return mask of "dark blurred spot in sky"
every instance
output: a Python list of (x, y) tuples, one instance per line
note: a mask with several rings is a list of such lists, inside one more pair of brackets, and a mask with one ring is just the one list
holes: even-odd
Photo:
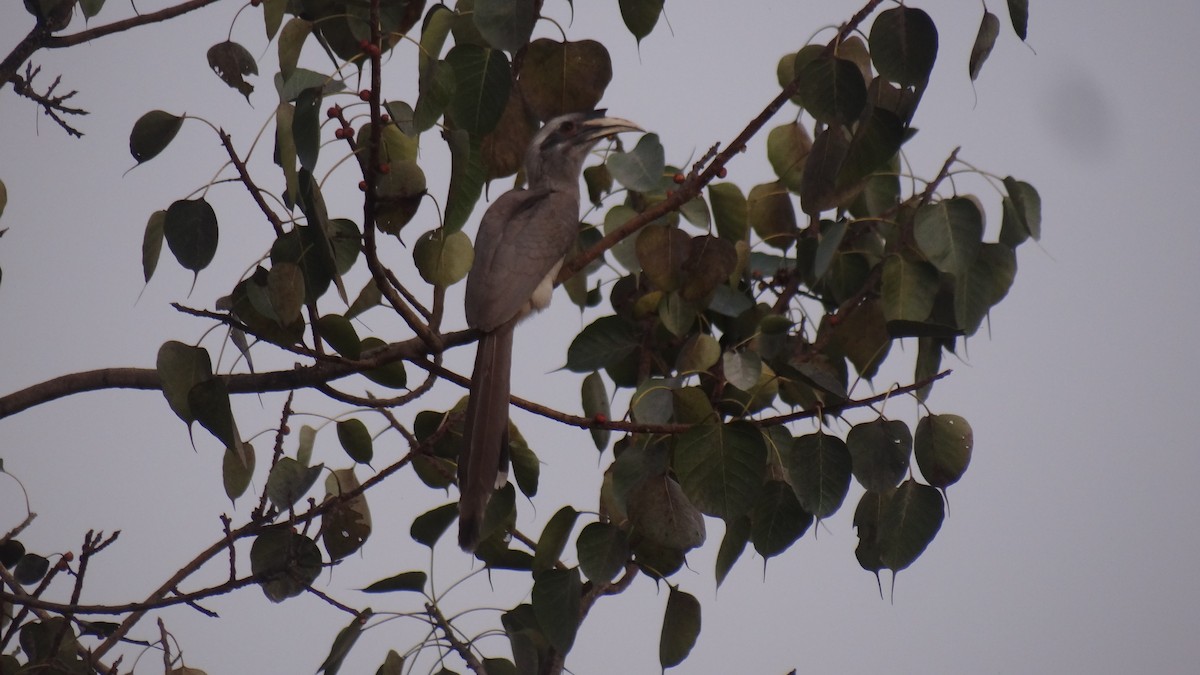
[(1112, 102), (1095, 77), (1083, 67), (1073, 66), (1055, 77), (1052, 85), (1040, 92), (1038, 109), (1039, 119), (1054, 142), (1073, 159), (1089, 163), (1106, 160), (1112, 157), (1118, 142), (1119, 127)]

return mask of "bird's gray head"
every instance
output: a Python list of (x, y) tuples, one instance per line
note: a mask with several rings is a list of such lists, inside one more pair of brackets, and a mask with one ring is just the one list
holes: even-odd
[(568, 113), (552, 119), (545, 124), (533, 138), (526, 153), (525, 164), (527, 182), (530, 187), (540, 187), (547, 183), (568, 180), (573, 184), (577, 184), (584, 160), (591, 149), (599, 140), (624, 131), (645, 131), (626, 119), (605, 116), (606, 111), (602, 109), (593, 111)]

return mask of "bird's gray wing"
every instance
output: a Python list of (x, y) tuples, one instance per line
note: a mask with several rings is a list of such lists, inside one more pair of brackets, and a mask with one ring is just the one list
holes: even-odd
[(469, 327), (489, 331), (510, 320), (526, 309), (529, 299), (538, 285), (565, 256), (576, 238), (579, 206), (578, 197), (552, 190), (513, 190), (500, 196), (484, 213), (476, 239), (474, 262), (466, 284), (465, 312)]

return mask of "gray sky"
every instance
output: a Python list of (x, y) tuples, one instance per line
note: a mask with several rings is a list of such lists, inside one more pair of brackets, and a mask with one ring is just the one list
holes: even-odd
[[(951, 489), (949, 517), (922, 559), (897, 578), (894, 603), (879, 598), (874, 579), (854, 562), (853, 503), (766, 567), (748, 550), (718, 594), (711, 575), (721, 524), (709, 519), (709, 543), (673, 581), (703, 601), (705, 629), (681, 673), (827, 671), (1050, 673), (1186, 672), (1199, 660), (1200, 587), (1193, 570), (1200, 504), (1193, 486), (1200, 473), (1189, 389), (1198, 373), (1185, 342), (1195, 338), (1200, 234), (1188, 221), (1197, 141), (1193, 37), (1200, 28), (1200, 5), (1177, 2), (1134, 11), (1127, 2), (1033, 1), (1028, 49), (1006, 27), (973, 92), (965, 71), (980, 11), (978, 3), (913, 2), (931, 12), (942, 33), (934, 82), (914, 124), (922, 131), (905, 149), (917, 174), (931, 177), (953, 146), (975, 167), (1032, 182), (1043, 195), (1043, 241), (1020, 249), (1017, 283), (991, 317), (990, 339), (981, 331), (929, 401), (934, 411), (963, 414), (975, 428), (975, 456), (963, 481)], [(191, 277), (167, 256), (141, 299), (140, 244), (147, 216), (209, 181), (224, 157), (210, 129), (190, 121), (163, 155), (129, 174), (128, 131), (139, 115), (155, 107), (202, 116), (230, 131), (243, 153), (273, 108), (270, 80), (256, 77), (252, 108), (208, 71), (203, 51), (224, 38), (236, 4), (225, 3), (182, 21), (36, 58), (44, 82), (59, 73), (91, 115), (78, 123), (88, 136), (72, 140), (7, 90), (0, 97), (0, 175), (10, 191), (0, 242), (1, 389), (6, 392), (64, 373), (107, 366), (150, 366), (164, 340), (197, 341), (209, 325), (177, 314), (166, 303), (208, 306), (270, 240), (242, 190), (228, 184), (209, 190), (224, 227), (217, 261), (187, 298)], [(182, 426), (153, 391), (81, 394), (0, 422), (0, 459), (28, 488), (38, 520), (21, 538), (35, 552), (75, 549), (87, 529), (123, 530), (120, 542), (89, 571), (86, 602), (139, 599), (220, 534), (217, 514), (230, 509), (221, 489), (217, 443), (200, 431), (193, 453)], [(677, 6), (639, 48), (620, 25), (615, 3), (578, 3), (569, 38), (602, 38), (615, 60), (615, 76), (603, 104), (662, 136), (670, 162), (681, 163), (732, 137), (775, 93), (774, 63), (820, 27), (847, 19), (858, 3), (830, 0), (792, 4), (695, 2)], [(218, 622), (188, 611), (165, 613), (192, 666), (216, 672), (314, 672), (346, 616), (307, 596), (275, 607), (251, 590), (205, 604), (225, 616)], [(318, 583), (341, 599), (378, 610), (418, 610), (410, 597), (364, 597), (350, 590), (399, 571), (428, 567), (428, 556), (407, 538), (412, 515), (448, 500), (402, 477), (371, 493), (375, 530), (367, 547)], [(567, 665), (576, 673), (655, 672), (664, 591), (643, 577), (626, 594), (600, 602), (583, 627)], [(581, 434), (518, 414), (543, 462), (543, 494), (522, 508), (524, 529), (534, 534), (563, 501), (591, 493), (603, 465)], [(559, 372), (569, 335), (585, 322), (560, 294), (555, 307), (518, 329), (517, 369), (547, 374), (517, 382), (516, 393), (571, 409), (579, 377)], [(373, 672), (389, 646), (403, 650), (423, 637), (422, 624), (402, 618), (367, 632), (344, 672)], [(449, 610), (515, 604), (528, 577), (499, 572), (493, 597), (482, 574), (446, 599)], [(745, 186), (771, 179), (762, 137), (730, 166), (730, 178)], [(247, 437), (276, 420), (281, 397), (236, 401)], [(435, 583), (442, 590), (470, 568), (450, 544), (437, 550)], [(965, 174), (955, 184), (987, 205), (990, 239), (998, 230), (998, 196), (981, 180)], [(0, 476), (0, 530), (20, 520), (24, 502), (15, 482)], [(257, 15), (247, 13), (234, 28), (234, 38), (271, 60)], [(0, 8), (0, 44), (12, 45), (28, 24), (19, 4)], [(343, 171), (325, 188), (332, 203), (352, 205), (358, 192)], [(331, 428), (318, 437), (318, 459), (343, 464)], [(911, 400), (896, 400), (887, 411), (912, 423), (918, 413)], [(402, 335), (402, 327), (372, 318), (375, 335)], [(148, 652), (136, 672), (157, 672), (161, 658)], [(462, 392), (448, 388), (427, 407), (446, 406)], [(403, 449), (391, 435), (376, 465)], [(459, 350), (449, 365), (467, 371), (470, 350)], [(255, 159), (270, 181), (268, 143)], [(305, 410), (340, 412), (304, 395)], [(399, 267), (412, 255), (396, 245), (388, 253)], [(404, 72), (410, 48), (400, 50), (390, 65)], [(126, 3), (112, 2), (101, 18), (123, 15)], [(260, 368), (288, 366), (260, 351)], [(479, 612), (478, 626), (498, 625), (495, 614)], [(506, 654), (505, 640), (492, 637), (490, 653)], [(399, 81), (387, 96), (412, 99)], [(566, 23), (565, 2), (546, 3)]]

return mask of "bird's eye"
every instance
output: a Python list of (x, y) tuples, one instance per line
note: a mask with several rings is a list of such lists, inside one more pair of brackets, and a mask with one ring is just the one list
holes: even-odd
[(559, 128), (559, 132), (565, 134), (571, 134), (575, 133), (576, 129), (576, 122), (568, 120), (561, 123)]

